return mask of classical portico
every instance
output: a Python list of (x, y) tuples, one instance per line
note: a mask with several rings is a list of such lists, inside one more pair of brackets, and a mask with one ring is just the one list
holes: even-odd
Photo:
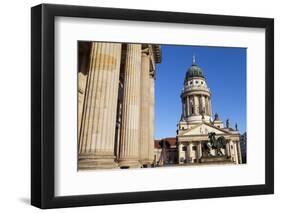
[(78, 169), (82, 170), (116, 168), (149, 167), (153, 162), (154, 136), (154, 96), (155, 64), (161, 62), (161, 51), (159, 45), (136, 44), (106, 43), (104, 42), (80, 42), (79, 47), (78, 97)]
[[(209, 133), (215, 133), (217, 137), (223, 136), (227, 142), (226, 147), (221, 151), (225, 157), (224, 159), (234, 163), (240, 163), (240, 155), (238, 151), (240, 149), (239, 146), (240, 134), (236, 131), (231, 131), (224, 129), (218, 128), (209, 123), (203, 121), (202, 123), (195, 126), (180, 134), (178, 134), (177, 139), (179, 145), (178, 146), (179, 164), (190, 163), (204, 163), (204, 157), (209, 157), (205, 151), (205, 145), (203, 145), (209, 141)], [(211, 150), (211, 155), (216, 156), (215, 150)], [(227, 161), (222, 161), (225, 162)]]

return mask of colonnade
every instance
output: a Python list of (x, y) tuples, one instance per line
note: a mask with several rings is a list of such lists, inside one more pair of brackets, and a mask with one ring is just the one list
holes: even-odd
[[(180, 143), (178, 148), (179, 164), (188, 163), (200, 163), (200, 159), (204, 156), (202, 151), (203, 145), (203, 143), (207, 141), (208, 140), (204, 141), (196, 141), (185, 143)], [(225, 156), (230, 159), (230, 161), (236, 163), (234, 164), (238, 164), (242, 163), (242, 158), (240, 148), (240, 142), (238, 141), (229, 140), (226, 144), (226, 147), (222, 151)], [(184, 161), (181, 160), (184, 159)], [(216, 153), (211, 153), (214, 154)]]
[(211, 96), (199, 94), (201, 95), (188, 95), (184, 98), (182, 99), (183, 101), (183, 107), (184, 117), (187, 117), (193, 115), (201, 115), (203, 111), (205, 115), (212, 116), (211, 101), (210, 97)]
[[(79, 78), (79, 87), (84, 84), (83, 101), (79, 101), (78, 129), (78, 169), (89, 169), (112, 168), (117, 167), (126, 168), (148, 166), (152, 163), (153, 159), (154, 139), (154, 89), (155, 71), (152, 66), (155, 59), (154, 49), (152, 45), (112, 43), (93, 42), (91, 46), (91, 53), (89, 57), (89, 70), (86, 77)], [(123, 101), (119, 106), (118, 102), (120, 99)], [(122, 87), (120, 89), (120, 80), (122, 80)]]

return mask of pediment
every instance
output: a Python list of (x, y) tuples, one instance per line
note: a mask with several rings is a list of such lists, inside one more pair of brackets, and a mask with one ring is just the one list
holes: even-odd
[(206, 135), (211, 132), (213, 132), (217, 134), (217, 135), (222, 134), (228, 134), (229, 132), (223, 129), (218, 128), (208, 124), (204, 123), (200, 124), (187, 130), (182, 134), (183, 136), (198, 135)]

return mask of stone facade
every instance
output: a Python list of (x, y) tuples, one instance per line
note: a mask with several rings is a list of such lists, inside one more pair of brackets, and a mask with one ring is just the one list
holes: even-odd
[[(195, 62), (195, 58), (194, 56), (191, 67), (187, 71), (181, 95), (182, 105), (182, 115), (177, 128), (178, 161), (179, 164), (208, 163), (233, 163), (237, 164), (242, 163), (240, 143), (240, 134), (238, 130), (235, 130), (229, 127), (229, 121), (227, 121), (227, 125), (225, 128), (223, 123), (219, 118), (218, 114), (216, 114), (214, 120), (212, 116), (211, 93), (210, 88), (208, 88), (207, 83), (202, 70)], [(217, 156), (217, 151), (212, 149), (208, 148), (207, 144), (210, 139), (210, 133), (215, 134), (215, 140), (218, 140), (219, 137), (223, 138), (226, 143), (224, 147), (220, 151), (220, 156)]]
[(154, 158), (153, 154), (154, 146), (154, 94), (155, 64), (161, 62), (161, 51), (159, 45), (130, 44), (95, 42), (79, 42), (79, 59), (78, 82), (78, 170), (84, 170), (118, 168), (147, 167), (152, 165)]

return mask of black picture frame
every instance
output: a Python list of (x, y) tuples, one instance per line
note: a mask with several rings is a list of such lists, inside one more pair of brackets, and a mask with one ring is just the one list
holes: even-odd
[[(76, 6), (46, 4), (42, 4), (31, 8), (31, 102), (31, 204), (43, 209), (50, 208), (70, 207), (115, 204), (148, 202), (206, 198), (211, 198), (268, 194), (274, 194), (274, 19), (266, 18), (215, 15), (171, 12), (106, 8), (98, 7)], [(191, 24), (261, 28), (265, 29), (266, 38), (265, 42), (266, 46), (265, 51), (265, 95), (266, 110), (265, 139), (265, 184), (257, 185), (235, 186), (230, 186), (210, 188), (186, 189), (121, 193), (69, 196), (64, 196), (56, 197), (54, 194), (55, 184), (54, 180), (55, 174), (54, 168), (55, 120), (55, 87), (54, 52), (55, 48), (54, 43), (54, 21), (57, 16), (69, 17), (92, 18), (154, 22)]]

